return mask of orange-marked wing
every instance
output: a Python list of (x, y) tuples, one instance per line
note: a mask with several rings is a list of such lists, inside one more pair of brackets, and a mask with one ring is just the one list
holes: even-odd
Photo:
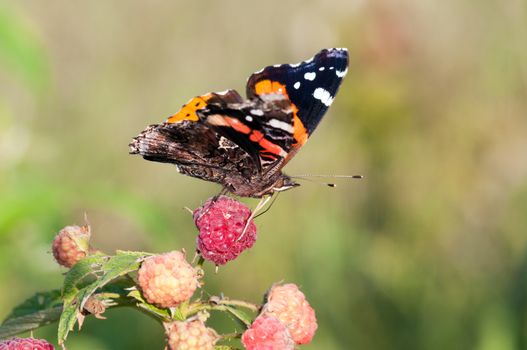
[(227, 108), (216, 104), (211, 104), (205, 109), (198, 111), (199, 116), (203, 122), (211, 126), (220, 134), (244, 149), (255, 161), (263, 173), (272, 164), (283, 161), (288, 155), (292, 148), (293, 140), (293, 114), (288, 100), (283, 98), (272, 98), (255, 99), (236, 104), (228, 104)]
[(348, 49), (332, 48), (333, 49), (324, 49), (310, 59), (296, 64), (285, 64), (269, 66), (253, 74), (248, 80), (246, 90), (249, 99), (275, 94), (283, 95), (290, 101), (294, 116), (294, 137), (293, 152), (290, 153), (289, 158), (307, 141), (331, 104), (347, 71), (348, 61)]
[(225, 92), (211, 93), (195, 97), (190, 100), (185, 104), (182, 107), (179, 111), (168, 118), (166, 122), (169, 123), (176, 123), (185, 120), (198, 121), (200, 117), (195, 113), (199, 110), (206, 108), (208, 104), (214, 104), (225, 105), (229, 103), (241, 103), (242, 98), (236, 90), (226, 90)]

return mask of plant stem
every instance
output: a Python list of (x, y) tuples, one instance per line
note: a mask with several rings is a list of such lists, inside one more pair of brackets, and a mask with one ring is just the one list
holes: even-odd
[(250, 311), (258, 312), (260, 308), (261, 307), (257, 305), (249, 302), (238, 300), (223, 299), (216, 302), (216, 303), (220, 305), (237, 306), (243, 307), (252, 310)]
[(237, 339), (241, 338), (242, 334), (243, 333), (239, 333), (236, 332), (232, 333), (224, 334), (220, 335), (222, 341), (223, 340), (228, 340)]

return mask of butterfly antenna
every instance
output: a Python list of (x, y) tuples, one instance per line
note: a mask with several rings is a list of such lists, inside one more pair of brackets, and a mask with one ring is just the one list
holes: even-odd
[(291, 176), (289, 177), (296, 178), (304, 179), (313, 178), (341, 178), (358, 179), (362, 179), (365, 177), (362, 175), (342, 175), (330, 174), (326, 175), (320, 174), (304, 174), (300, 175)]
[(334, 178), (355, 179), (361, 179), (365, 177), (361, 175), (331, 175), (311, 174), (304, 174), (300, 175), (291, 176), (289, 177), (294, 178), (299, 180), (308, 181), (316, 184), (320, 184), (333, 188), (337, 187), (337, 183), (321, 182), (313, 180), (310, 178)]

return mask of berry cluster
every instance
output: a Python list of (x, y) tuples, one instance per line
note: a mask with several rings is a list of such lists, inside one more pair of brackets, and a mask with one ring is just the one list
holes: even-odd
[(213, 350), (216, 343), (219, 338), (217, 333), (212, 329), (207, 327), (201, 319), (195, 319), (196, 320), (178, 321), (172, 322), (166, 326), (166, 331), (168, 339), (168, 346), (170, 350)]
[(286, 284), (282, 285), (274, 285), (270, 290), (267, 296), (267, 301), (258, 317), (247, 331), (243, 334), (242, 341), (247, 350), (277, 349), (293, 349), (295, 344), (299, 345), (309, 343), (312, 339), (317, 328), (317, 323), (314, 310), (309, 304), (302, 293), (295, 284)]
[(46, 341), (46, 340), (30, 338), (14, 338), (0, 342), (0, 350), (55, 350), (54, 346)]
[[(78, 293), (80, 299), (63, 305), (64, 312), (76, 312), (76, 319), (80, 326), (88, 313), (100, 319), (107, 308), (118, 304), (122, 298), (128, 298), (126, 305), (133, 303), (163, 323), (167, 339), (167, 350), (214, 350), (220, 344), (238, 338), (247, 350), (292, 350), (311, 341), (317, 328), (315, 313), (303, 294), (295, 284), (275, 284), (268, 291), (263, 305), (256, 305), (243, 301), (231, 300), (225, 297), (211, 297), (203, 301), (202, 296), (194, 297), (197, 288), (202, 286), (201, 279), (204, 273), (202, 266), (205, 260), (220, 266), (237, 258), (242, 252), (252, 247), (257, 239), (257, 232), (251, 211), (246, 205), (226, 196), (219, 196), (210, 199), (202, 206), (193, 211), (193, 220), (199, 231), (196, 241), (196, 251), (202, 257), (194, 264), (188, 262), (184, 251), (173, 251), (156, 255), (140, 252), (117, 252), (114, 257), (90, 248), (91, 231), (89, 226), (67, 226), (57, 234), (52, 243), (53, 256), (60, 265), (71, 269), (70, 283), (64, 285), (71, 289), (71, 280), (90, 273), (93, 278), (102, 280), (100, 286), (87, 291), (90, 287), (83, 284), (65, 294)], [(205, 324), (210, 310), (227, 312), (247, 326), (244, 332), (221, 335)], [(51, 350), (54, 346), (43, 340), (14, 338), (0, 343), (0, 350)], [(112, 293), (106, 293), (98, 288), (111, 286), (113, 278), (118, 286), (118, 278), (126, 274), (126, 285), (118, 299), (112, 299)], [(251, 323), (238, 308), (245, 308), (254, 313), (254, 319)], [(59, 345), (64, 346), (65, 334), (59, 341)], [(111, 270), (123, 268), (123, 272)]]
[(221, 196), (217, 198), (210, 199), (201, 207), (196, 209), (193, 214), (194, 221), (199, 230), (199, 234), (197, 238), (197, 249), (204, 259), (212, 262), (218, 265), (223, 265), (229, 261), (233, 260), (245, 250), (252, 247), (257, 238), (256, 231), (256, 227), (253, 221), (247, 222), (251, 215), (251, 210), (242, 203), (225, 196)]
[(89, 251), (89, 242), (91, 234), (89, 225), (83, 226), (67, 226), (58, 233), (52, 243), (52, 252), (57, 262), (64, 267), (70, 268), (83, 258), (87, 256)]
[(138, 272), (138, 283), (147, 301), (160, 307), (165, 308), (175, 307), (182, 302), (190, 299), (199, 284), (197, 273), (195, 269), (187, 262), (184, 254), (178, 250), (168, 253), (151, 257), (144, 261)]

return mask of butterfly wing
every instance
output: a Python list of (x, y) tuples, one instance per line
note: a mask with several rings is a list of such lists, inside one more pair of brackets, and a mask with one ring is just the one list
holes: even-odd
[(290, 101), (293, 112), (294, 142), (292, 146), (293, 150), (289, 158), (305, 143), (320, 121), (331, 104), (348, 69), (348, 49), (332, 48), (334, 49), (323, 49), (311, 59), (295, 64), (285, 64), (266, 67), (262, 70), (251, 75), (247, 83), (247, 95), (249, 99), (274, 94), (282, 94)]
[(203, 122), (209, 125), (221, 135), (234, 142), (246, 151), (253, 159), (259, 170), (264, 173), (271, 167), (286, 158), (293, 142), (293, 113), (289, 101), (280, 95), (274, 95), (272, 99), (266, 98), (249, 100), (242, 103), (230, 104), (226, 106), (215, 104), (197, 112)]
[(253, 160), (247, 153), (235, 143), (221, 136), (198, 118), (196, 113), (213, 105), (218, 107), (240, 102), (241, 98), (237, 92), (232, 89), (222, 93), (211, 93), (193, 98), (164, 123), (151, 125), (133, 139), (130, 145), (130, 154), (140, 154), (145, 160), (176, 164), (180, 173), (225, 185), (225, 180), (228, 176), (235, 181), (241, 182), (257, 173)]

